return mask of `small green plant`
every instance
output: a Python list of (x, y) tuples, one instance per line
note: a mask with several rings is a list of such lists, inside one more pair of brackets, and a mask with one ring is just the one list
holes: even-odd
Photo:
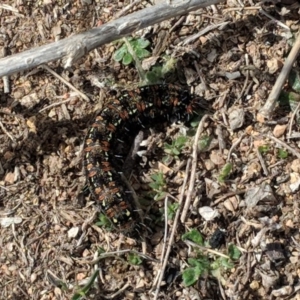
[(263, 145), (258, 147), (258, 151), (262, 154), (267, 154), (269, 152), (270, 148), (268, 145)]
[(153, 66), (147, 73), (146, 71), (146, 78), (149, 83), (154, 84), (155, 84), (164, 80), (168, 74), (172, 74), (175, 70), (176, 68), (177, 60), (171, 57), (167, 56), (166, 56), (162, 59), (164, 60), (162, 64)]
[(298, 93), (291, 91), (287, 92), (282, 90), (278, 99), (280, 106), (285, 107), (289, 107), (291, 111), (295, 111), (295, 110), (297, 106), (300, 101), (300, 96)]
[(232, 170), (232, 164), (230, 163), (226, 163), (223, 167), (218, 177), (218, 181), (221, 183), (225, 183), (224, 182), (228, 177), (230, 174)]
[(190, 240), (199, 245), (204, 245), (204, 241), (203, 237), (199, 231), (195, 229), (192, 229), (192, 230), (182, 235), (182, 240)]
[[(146, 49), (150, 44), (151, 43), (147, 40), (142, 38), (135, 38), (137, 39), (132, 38), (128, 38), (128, 42), (129, 42), (138, 59), (143, 59), (146, 57), (150, 56), (150, 52)], [(122, 61), (123, 65), (128, 65), (133, 62), (133, 57), (127, 47), (126, 43), (123, 43), (121, 47), (115, 51), (113, 55), (113, 59), (118, 62)]]
[(174, 204), (169, 204), (168, 206), (168, 210), (167, 212), (168, 216), (168, 220), (170, 220), (174, 219), (176, 212), (179, 206), (179, 204), (177, 203), (172, 203)]
[(91, 277), (85, 286), (83, 287), (73, 295), (71, 299), (73, 300), (77, 300), (86, 299), (86, 296), (88, 292), (94, 283), (99, 273), (99, 270), (96, 270)]
[(282, 149), (278, 149), (278, 157), (281, 159), (286, 159), (288, 156), (288, 152), (286, 150)]
[(294, 69), (292, 69), (290, 73), (289, 71), (288, 82), (289, 85), (295, 92), (300, 93), (300, 78), (299, 71)]
[(224, 278), (224, 274), (227, 270), (231, 270), (234, 266), (234, 261), (238, 260), (240, 258), (241, 254), (240, 250), (234, 245), (230, 244), (227, 250), (229, 258), (224, 257), (220, 257), (211, 263), (210, 267), (211, 269), (211, 274), (215, 277), (224, 285), (225, 285), (226, 281)]
[(229, 257), (233, 260), (237, 260), (239, 259), (241, 255), (241, 251), (233, 244), (229, 244), (228, 249), (228, 253)]
[(182, 274), (183, 281), (184, 285), (189, 286), (193, 285), (199, 279), (202, 274), (207, 273), (208, 273), (210, 267), (210, 263), (207, 257), (205, 256), (200, 256), (197, 258), (190, 258), (188, 259), (188, 263), (190, 267), (184, 270)]
[(96, 226), (103, 227), (107, 230), (113, 230), (113, 225), (111, 221), (105, 214), (101, 213), (100, 213), (98, 218), (98, 222), (95, 223)]
[(152, 175), (151, 177), (152, 181), (149, 185), (153, 190), (155, 193), (154, 200), (161, 200), (165, 198), (166, 194), (165, 190), (166, 186), (166, 184), (163, 173), (162, 172), (158, 172), (158, 173)]
[(171, 144), (165, 143), (164, 146), (164, 151), (168, 154), (172, 156), (179, 157), (177, 156), (181, 154), (181, 152), (185, 146), (188, 139), (188, 137), (184, 136), (180, 136), (173, 140)]
[(203, 136), (199, 139), (198, 144), (198, 149), (202, 152), (207, 150), (212, 140), (213, 139), (209, 136), (205, 135), (206, 136)]
[(138, 265), (142, 264), (142, 259), (137, 254), (133, 253), (129, 253), (128, 258), (129, 263), (133, 265)]
[(228, 270), (232, 270), (230, 269), (234, 268), (234, 263), (229, 259), (224, 257), (220, 257), (211, 263), (210, 268), (210, 274), (217, 278), (224, 286), (226, 282), (224, 275), (227, 271)]
[(240, 250), (236, 246), (232, 244), (229, 245), (227, 251), (227, 257), (224, 257), (224, 255), (217, 257), (211, 255), (207, 248), (207, 254), (204, 254), (202, 250), (206, 249), (202, 246), (209, 243), (205, 242), (200, 232), (194, 229), (189, 232), (183, 235), (182, 238), (184, 240), (188, 239), (199, 245), (200, 251), (196, 246), (195, 249), (197, 252), (197, 258), (189, 258), (187, 262), (188, 262), (189, 267), (185, 269), (182, 273), (183, 282), (186, 286), (190, 286), (197, 282), (199, 278), (203, 275), (211, 274), (219, 280), (225, 285), (224, 273), (225, 274), (227, 270), (234, 268), (234, 262), (240, 258), (241, 254)]
[(300, 77), (299, 70), (294, 68), (289, 72), (288, 80), (288, 84), (289, 85), (285, 86), (285, 90), (282, 90), (278, 99), (279, 104), (281, 108), (289, 109), (291, 111), (295, 113), (295, 119), (298, 125), (300, 124), (300, 115), (298, 109), (298, 105), (300, 101)]
[(162, 73), (162, 66), (158, 65), (159, 66), (153, 66), (150, 71), (146, 72), (146, 78), (147, 82), (152, 83), (150, 84), (155, 84), (161, 81), (164, 77)]

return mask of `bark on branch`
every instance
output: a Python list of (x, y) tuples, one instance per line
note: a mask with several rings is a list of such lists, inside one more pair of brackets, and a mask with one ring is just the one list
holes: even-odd
[(176, 16), (186, 14), (191, 11), (221, 2), (223, 0), (189, 0), (185, 1), (179, 0), (171, 0), (169, 3), (165, 0), (160, 3), (112, 21), (104, 25), (59, 41), (28, 50), (21, 53), (0, 59), (0, 77), (10, 75), (14, 73), (26, 70), (49, 62), (64, 58), (64, 68), (71, 66), (75, 61), (83, 56), (90, 51), (105, 44), (130, 34), (136, 31)]

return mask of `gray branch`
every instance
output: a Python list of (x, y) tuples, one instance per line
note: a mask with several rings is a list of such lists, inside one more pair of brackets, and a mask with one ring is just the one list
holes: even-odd
[(191, 11), (221, 2), (223, 0), (189, 0), (185, 1), (177, 0), (171, 0), (170, 3), (164, 0), (157, 4), (112, 21), (104, 25), (50, 44), (45, 45), (28, 50), (21, 53), (6, 57), (0, 59), (0, 77), (6, 76), (18, 72), (30, 69), (43, 64), (63, 58), (64, 68), (71, 66), (75, 61), (83, 56), (90, 51), (105, 44), (130, 34), (136, 31), (160, 22), (167, 19), (186, 14)]

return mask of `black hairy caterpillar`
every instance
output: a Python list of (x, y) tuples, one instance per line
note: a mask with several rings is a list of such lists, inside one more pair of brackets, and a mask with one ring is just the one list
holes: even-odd
[(160, 85), (144, 86), (131, 91), (122, 91), (119, 97), (115, 96), (111, 96), (107, 103), (90, 128), (86, 137), (84, 150), (85, 152), (84, 161), (87, 177), (88, 184), (93, 195), (100, 204), (103, 212), (111, 221), (114, 227), (122, 231), (130, 231), (134, 226), (138, 218), (135, 209), (136, 209), (132, 197), (121, 178), (121, 169), (122, 159), (125, 159), (128, 151), (131, 141), (140, 130), (154, 126), (160, 123), (171, 123), (175, 121), (187, 121), (194, 112), (197, 105), (197, 98), (191, 96), (188, 91), (173, 85), (162, 84)]

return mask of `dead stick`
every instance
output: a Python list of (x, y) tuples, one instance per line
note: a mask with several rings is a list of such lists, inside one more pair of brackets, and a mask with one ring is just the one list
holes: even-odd
[(46, 63), (64, 58), (64, 67), (66, 68), (73, 64), (78, 59), (82, 57), (90, 51), (105, 44), (129, 35), (134, 32), (152, 25), (174, 17), (187, 14), (200, 8), (219, 3), (223, 0), (189, 0), (185, 1), (179, 0), (172, 0), (169, 5), (166, 1), (162, 1), (156, 5), (149, 7), (112, 21), (99, 27), (87, 31), (50, 44), (28, 50), (21, 53), (0, 59), (0, 77), (33, 68)]
[(184, 223), (192, 198), (192, 194), (194, 190), (195, 177), (196, 175), (197, 159), (198, 145), (200, 134), (203, 132), (205, 123), (209, 116), (208, 115), (204, 115), (201, 120), (198, 126), (196, 134), (194, 138), (193, 150), (192, 155), (192, 166), (190, 179), (189, 188), (187, 192), (187, 195), (185, 204), (180, 219), (182, 223)]
[(299, 32), (295, 43), (292, 49), (288, 56), (282, 69), (268, 98), (265, 104), (258, 114), (257, 119), (259, 122), (263, 122), (265, 118), (269, 119), (274, 110), (278, 98), (289, 73), (298, 55), (300, 48), (300, 34)]
[(177, 230), (181, 213), (181, 209), (183, 204), (183, 200), (185, 191), (185, 187), (187, 183), (188, 177), (188, 171), (190, 168), (191, 163), (191, 159), (188, 159), (186, 169), (186, 176), (184, 179), (182, 190), (180, 195), (179, 206), (176, 213), (172, 230), (169, 238), (169, 242), (167, 248), (165, 256), (164, 256), (158, 279), (156, 286), (156, 289), (154, 293), (154, 300), (157, 300), (158, 298), (159, 293), (161, 284), (165, 271), (169, 258), (170, 253), (174, 242), (175, 234)]

